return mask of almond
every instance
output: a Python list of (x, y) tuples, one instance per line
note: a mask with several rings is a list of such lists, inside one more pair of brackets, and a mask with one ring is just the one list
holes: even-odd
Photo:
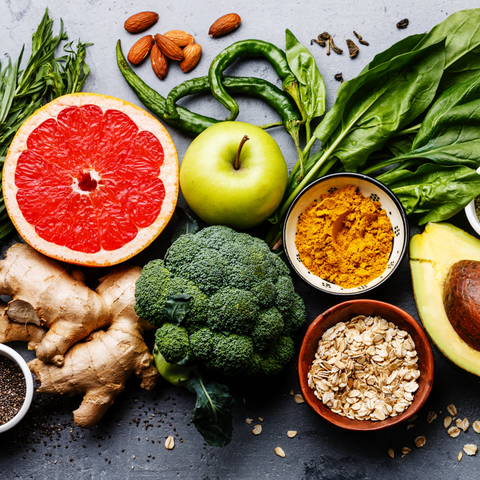
[(156, 13), (147, 11), (138, 13), (128, 18), (125, 22), (124, 27), (128, 32), (133, 33), (138, 33), (148, 28), (157, 22), (159, 15)]
[(239, 15), (234, 13), (230, 13), (223, 16), (216, 20), (212, 25), (209, 30), (208, 34), (213, 38), (219, 37), (226, 34), (231, 32), (237, 28), (241, 24), (241, 19)]
[(180, 61), (180, 67), (182, 71), (186, 73), (194, 68), (197, 64), (200, 59), (202, 51), (202, 47), (196, 43), (191, 43), (183, 49), (184, 56), (184, 60)]
[(163, 54), (167, 57), (173, 60), (179, 61), (183, 60), (184, 56), (182, 49), (176, 44), (171, 40), (163, 35), (159, 34), (155, 34), (155, 41), (157, 45)]
[(152, 46), (150, 57), (152, 68), (157, 77), (162, 80), (165, 79), (168, 72), (168, 61), (167, 59), (160, 50), (156, 44)]
[(147, 56), (151, 49), (154, 43), (154, 39), (152, 35), (146, 35), (138, 40), (130, 49), (127, 57), (129, 62), (133, 64), (138, 64)]
[(190, 44), (191, 43), (195, 42), (195, 38), (192, 35), (185, 32), (181, 30), (172, 30), (165, 33), (164, 36), (171, 40), (180, 47), (184, 47)]

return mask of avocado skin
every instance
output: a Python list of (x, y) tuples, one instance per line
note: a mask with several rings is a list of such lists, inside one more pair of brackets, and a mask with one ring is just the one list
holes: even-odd
[(459, 336), (469, 345), (476, 350), (480, 351), (480, 262), (472, 260), (461, 260), (452, 265), (445, 280), (443, 295), (444, 306), (448, 319)]

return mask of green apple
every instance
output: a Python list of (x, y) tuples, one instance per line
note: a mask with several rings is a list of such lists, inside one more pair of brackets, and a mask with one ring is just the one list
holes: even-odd
[(195, 138), (187, 150), (181, 164), (180, 175), (180, 185), (185, 199), (192, 210), (206, 223), (226, 225), (238, 230), (245, 230), (256, 226), (273, 214), (281, 201), (286, 187), (288, 175), (287, 166), (280, 149), (275, 141), (267, 132), (256, 126), (243, 122), (227, 121), (212, 125)]

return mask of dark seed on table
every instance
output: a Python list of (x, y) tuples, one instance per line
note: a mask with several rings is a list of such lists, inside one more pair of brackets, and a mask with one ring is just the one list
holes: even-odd
[(24, 376), (20, 367), (12, 360), (0, 354), (0, 425), (2, 425), (14, 418), (23, 405), (26, 393), (26, 385)]
[(336, 73), (334, 77), (336, 81), (342, 82), (344, 81), (342, 73)]
[(408, 24), (409, 24), (409, 20), (408, 19), (404, 19), (400, 21), (396, 24), (396, 27), (399, 29), (403, 29), (407, 28)]

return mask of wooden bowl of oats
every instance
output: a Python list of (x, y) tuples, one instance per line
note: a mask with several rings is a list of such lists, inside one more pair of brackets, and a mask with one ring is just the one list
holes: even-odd
[(317, 317), (308, 328), (301, 346), (298, 363), (299, 380), (303, 397), (313, 410), (323, 418), (340, 427), (351, 430), (378, 430), (402, 422), (416, 414), (426, 401), (432, 389), (434, 370), (434, 363), (432, 349), (425, 333), (412, 316), (394, 305), (374, 300), (354, 299), (334, 306)]

